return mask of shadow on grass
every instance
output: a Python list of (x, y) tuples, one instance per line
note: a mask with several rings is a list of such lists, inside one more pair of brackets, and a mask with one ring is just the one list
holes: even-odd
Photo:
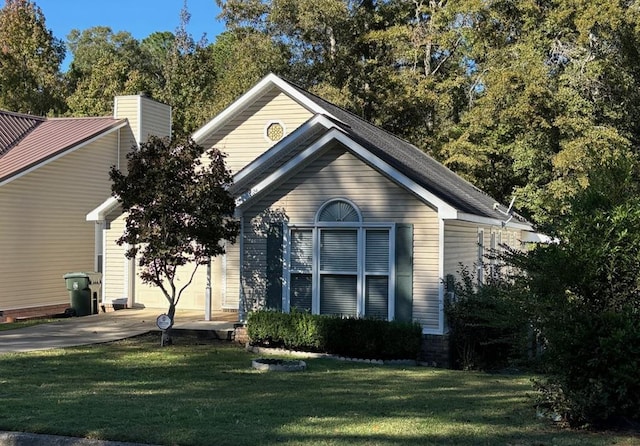
[[(394, 367), (311, 359), (305, 372), (288, 373), (258, 372), (251, 368), (252, 354), (226, 343), (194, 343), (192, 339), (177, 339), (174, 346), (162, 349), (157, 346), (157, 335), (148, 335), (116, 343), (0, 357), (0, 429), (161, 444), (200, 445), (265, 445), (278, 444), (315, 445), (351, 444), (362, 445), (452, 445), (503, 444), (517, 445), (570, 444), (590, 445), (611, 444), (598, 435), (558, 430), (537, 418), (529, 396), (530, 385), (527, 377), (486, 375), (413, 367)], [(627, 444), (628, 437), (620, 437), (617, 444)]]

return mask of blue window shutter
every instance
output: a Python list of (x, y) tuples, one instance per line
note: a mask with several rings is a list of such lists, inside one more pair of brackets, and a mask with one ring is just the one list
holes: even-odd
[(395, 320), (407, 322), (412, 322), (413, 292), (413, 224), (397, 224), (396, 229), (395, 262), (396, 273), (395, 294)]
[(267, 264), (266, 305), (269, 308), (282, 310), (282, 283), (283, 261), (283, 224), (273, 223), (269, 228), (267, 236), (266, 258)]

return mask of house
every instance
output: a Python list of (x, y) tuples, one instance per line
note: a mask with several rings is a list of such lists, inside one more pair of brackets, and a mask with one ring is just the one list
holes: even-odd
[[(446, 332), (444, 315), (445, 277), (458, 271), (461, 264), (471, 268), (483, 263), (485, 252), (502, 244), (517, 246), (534, 232), (531, 225), (412, 145), (342, 109), (272, 74), (265, 78), (191, 137), (206, 148), (215, 147), (227, 153), (227, 164), (235, 177), (231, 191), (237, 198), (237, 216), (241, 222), (241, 236), (235, 245), (227, 246), (227, 254), (213, 260), (209, 274), (204, 268), (180, 303), (180, 308), (240, 311), (241, 320), (250, 309), (268, 307), (286, 311), (296, 308), (316, 313), (415, 321), (421, 323), (426, 342), (440, 345)], [(125, 296), (131, 305), (167, 308), (162, 293), (137, 279), (133, 261), (123, 262), (124, 248), (113, 243), (125, 226), (116, 199), (109, 199), (86, 217), (104, 226), (105, 280), (103, 290), (105, 302)], [(206, 300), (209, 280), (211, 301)], [(478, 269), (480, 281), (485, 269)]]
[(151, 134), (170, 135), (171, 112), (169, 107), (139, 95), (115, 97), (114, 115), (110, 117), (80, 118), (50, 118), (0, 111), (0, 321), (7, 318), (57, 314), (69, 307), (69, 295), (62, 276), (70, 271), (101, 271), (101, 256), (96, 256), (95, 235), (97, 229), (85, 222), (86, 212), (111, 193), (111, 183), (108, 173), (111, 166), (125, 166), (128, 150)]

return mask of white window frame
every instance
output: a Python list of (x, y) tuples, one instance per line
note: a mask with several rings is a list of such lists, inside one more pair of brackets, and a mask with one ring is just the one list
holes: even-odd
[[(388, 304), (387, 313), (388, 320), (393, 320), (395, 315), (395, 243), (396, 225), (392, 223), (364, 223), (360, 209), (348, 199), (338, 198), (327, 201), (317, 211), (314, 223), (307, 223), (293, 224), (289, 222), (285, 227), (283, 273), (282, 304), (283, 312), (290, 312), (291, 274), (297, 274), (291, 268), (291, 232), (301, 230), (312, 230), (313, 246), (312, 273), (312, 314), (320, 314), (320, 283), (321, 275), (330, 273), (320, 271), (320, 250), (321, 232), (325, 230), (338, 229), (357, 230), (358, 255), (358, 261), (356, 278), (357, 282), (357, 317), (364, 317), (366, 305), (365, 298), (365, 281), (368, 275), (384, 275), (380, 273), (370, 273), (366, 271), (365, 232), (371, 229), (388, 230), (389, 238), (389, 262), (387, 274), (388, 280)], [(324, 222), (318, 220), (319, 216), (326, 207), (336, 201), (343, 201), (348, 203), (357, 211), (359, 218), (357, 222)]]

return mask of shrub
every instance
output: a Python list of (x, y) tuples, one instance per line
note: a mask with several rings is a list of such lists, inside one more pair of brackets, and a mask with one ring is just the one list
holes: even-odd
[(454, 368), (466, 369), (495, 370), (522, 363), (526, 358), (532, 339), (528, 315), (517, 288), (505, 280), (495, 279), (485, 285), (476, 285), (473, 277), (464, 267), (461, 271), (462, 280), (454, 284), (456, 299), (445, 304), (445, 311), (450, 331), (450, 343)]
[(624, 312), (609, 311), (598, 313), (576, 310), (557, 321), (556, 330), (548, 329), (549, 346), (545, 354), (548, 375), (535, 384), (541, 393), (541, 405), (572, 425), (590, 424), (608, 426), (640, 421), (640, 381), (637, 374), (640, 369), (640, 315), (631, 307)]
[(266, 346), (327, 353), (356, 358), (381, 359), (416, 359), (420, 351), (422, 330), (419, 324), (369, 319), (343, 318), (334, 316), (316, 315), (301, 312), (281, 313), (273, 311), (263, 310), (249, 314), (247, 328), (252, 344)]

